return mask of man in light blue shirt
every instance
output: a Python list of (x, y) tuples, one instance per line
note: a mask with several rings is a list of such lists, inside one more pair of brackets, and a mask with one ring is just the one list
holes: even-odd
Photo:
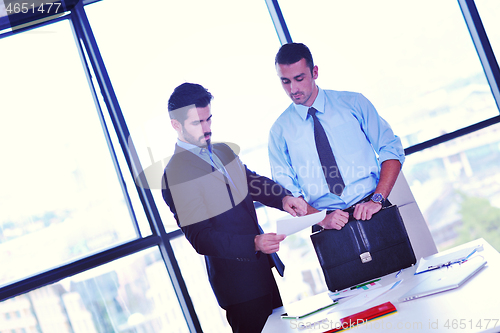
[[(395, 182), (405, 158), (403, 148), (399, 137), (395, 136), (389, 124), (379, 116), (371, 102), (359, 93), (324, 90), (318, 87), (315, 82), (318, 76), (318, 67), (314, 65), (311, 53), (304, 44), (296, 43), (282, 45), (276, 57), (276, 69), (285, 91), (293, 102), (278, 118), (270, 130), (269, 143), (269, 155), (273, 179), (289, 190), (295, 196), (302, 196), (308, 203), (308, 214), (327, 209), (329, 213), (319, 225), (327, 229), (340, 229), (348, 222), (348, 213), (342, 210), (355, 205), (353, 216), (357, 219), (367, 220), (382, 207)], [(341, 175), (344, 186), (340, 195), (331, 192), (325, 179), (324, 170), (316, 149), (314, 121), (308, 110), (313, 107), (317, 118), (323, 127), (336, 162), (335, 171)]]

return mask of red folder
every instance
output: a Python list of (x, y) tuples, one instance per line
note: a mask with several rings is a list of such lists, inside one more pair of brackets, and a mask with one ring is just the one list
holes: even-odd
[(394, 305), (390, 302), (387, 302), (346, 317), (345, 317), (340, 320), (340, 326), (323, 333), (329, 333), (341, 331), (345, 329), (351, 328), (359, 324), (363, 324), (370, 320), (393, 313), (397, 311)]

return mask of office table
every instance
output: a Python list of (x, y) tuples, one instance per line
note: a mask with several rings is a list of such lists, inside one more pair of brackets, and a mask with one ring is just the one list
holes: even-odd
[[(384, 286), (392, 284), (398, 280), (403, 279), (399, 285), (360, 307), (335, 311), (337, 305), (302, 319), (281, 319), (280, 315), (286, 311), (287, 306), (275, 309), (267, 321), (263, 333), (284, 333), (288, 332), (303, 333), (324, 332), (340, 326), (340, 319), (388, 301), (392, 302), (398, 311), (390, 315), (372, 320), (351, 328), (349, 332), (379, 331), (392, 332), (500, 332), (500, 253), (482, 238), (434, 255), (441, 255), (481, 244), (483, 245), (483, 251), (477, 253), (473, 256), (482, 255), (487, 262), (486, 266), (463, 285), (456, 289), (404, 302), (398, 302), (398, 298), (427, 277), (429, 273), (422, 273), (414, 276), (416, 265), (403, 270), (396, 280), (396, 272), (385, 276), (378, 282)], [(299, 324), (306, 325), (300, 330)], [(339, 300), (340, 306), (343, 300)]]

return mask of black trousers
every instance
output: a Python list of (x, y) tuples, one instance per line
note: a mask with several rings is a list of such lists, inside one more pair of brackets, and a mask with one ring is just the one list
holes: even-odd
[(282, 301), (276, 283), (273, 278), (274, 285), (272, 293), (266, 295), (252, 300), (226, 307), (226, 317), (234, 333), (260, 333), (265, 325), (267, 319), (272, 312), (274, 308), (282, 306)]

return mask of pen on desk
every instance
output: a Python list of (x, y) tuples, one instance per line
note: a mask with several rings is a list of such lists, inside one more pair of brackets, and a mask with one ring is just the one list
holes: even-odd
[(381, 280), (380, 278), (376, 279), (375, 279), (371, 281), (358, 285), (352, 287), (349, 289), (353, 290), (367, 285)]
[(399, 278), (398, 277), (402, 271), (402, 270), (401, 268), (397, 274), (396, 274), (395, 278)]

